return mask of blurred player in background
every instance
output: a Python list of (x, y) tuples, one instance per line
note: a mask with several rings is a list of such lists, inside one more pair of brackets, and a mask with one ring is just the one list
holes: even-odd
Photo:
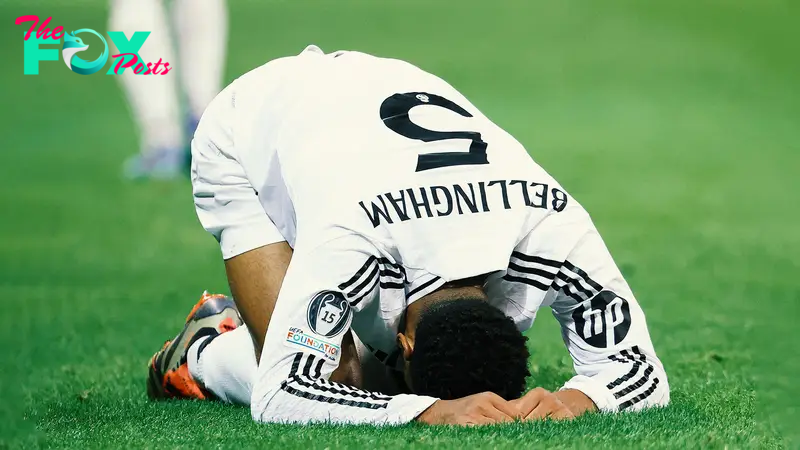
[[(140, 153), (128, 159), (124, 167), (125, 175), (130, 178), (174, 178), (188, 170), (188, 144), (204, 109), (221, 88), (227, 42), (228, 22), (225, 0), (111, 0), (109, 29), (123, 31), (129, 39), (135, 31), (151, 31), (139, 54), (146, 61), (156, 61), (160, 58), (171, 63), (175, 70), (165, 76), (150, 76), (136, 75), (128, 69), (119, 77), (140, 132)], [(182, 95), (185, 95), (186, 105), (182, 105)]]

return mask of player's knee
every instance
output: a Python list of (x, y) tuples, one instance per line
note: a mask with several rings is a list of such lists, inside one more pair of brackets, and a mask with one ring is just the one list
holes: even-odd
[(262, 422), (262, 411), (259, 406), (258, 406), (254, 403), (250, 406), (251, 418), (256, 422)]

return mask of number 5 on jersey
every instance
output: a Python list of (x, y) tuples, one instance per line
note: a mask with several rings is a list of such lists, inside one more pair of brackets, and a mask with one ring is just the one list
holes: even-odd
[(383, 101), (380, 108), (380, 116), (384, 124), (393, 131), (407, 138), (428, 142), (432, 142), (453, 139), (470, 139), (471, 143), (468, 152), (452, 152), (423, 154), (418, 156), (416, 172), (450, 166), (467, 165), (480, 165), (489, 163), (486, 152), (487, 143), (482, 140), (480, 133), (469, 131), (457, 131), (445, 132), (426, 129), (412, 122), (409, 116), (410, 111), (414, 106), (429, 105), (441, 107), (457, 113), (464, 117), (474, 117), (460, 106), (449, 100), (437, 95), (423, 92), (395, 93)]

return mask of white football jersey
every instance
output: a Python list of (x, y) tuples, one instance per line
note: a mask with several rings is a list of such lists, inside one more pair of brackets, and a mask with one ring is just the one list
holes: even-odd
[(487, 118), (450, 84), (408, 63), (355, 52), (324, 53), (312, 46), (299, 55), (270, 62), (233, 81), (208, 107), (193, 141), (193, 187), (198, 216), (205, 227), (219, 239), (225, 259), (282, 239), (295, 249), (269, 328), (251, 402), (256, 420), (297, 422), (400, 423), (411, 421), (436, 399), (413, 395), (386, 395), (358, 390), (327, 381), (339, 362), (341, 339), (350, 327), (379, 360), (398, 369), (402, 363), (395, 336), (407, 305), (451, 281), (490, 273), (485, 286), (491, 302), (515, 320), (521, 331), (530, 327), (540, 306), (550, 306), (559, 322), (578, 375), (564, 386), (584, 391), (603, 411), (614, 411), (667, 403), (669, 394), (665, 372), (652, 347), (643, 314), (584, 209), (552, 177), (533, 161), (521, 144)]

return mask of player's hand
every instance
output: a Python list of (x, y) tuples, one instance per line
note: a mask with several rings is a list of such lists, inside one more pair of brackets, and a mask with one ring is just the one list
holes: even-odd
[(530, 391), (521, 398), (509, 402), (517, 411), (518, 417), (524, 421), (550, 419), (561, 420), (574, 418), (575, 414), (561, 401), (557, 395), (542, 388), (538, 387)]
[(454, 400), (438, 400), (415, 419), (416, 421), (433, 425), (443, 424), (448, 425), (483, 425), (513, 421), (517, 416), (517, 409), (509, 402), (492, 392), (485, 392)]

